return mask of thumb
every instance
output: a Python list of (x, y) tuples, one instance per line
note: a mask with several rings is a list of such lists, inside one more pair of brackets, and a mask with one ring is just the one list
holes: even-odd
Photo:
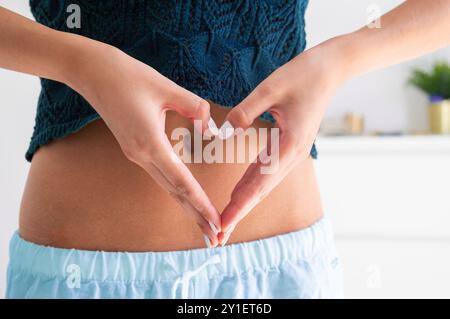
[(273, 100), (273, 93), (264, 86), (259, 86), (239, 104), (232, 109), (228, 114), (222, 126), (219, 131), (219, 137), (223, 139), (227, 139), (233, 134), (233, 130), (239, 128), (245, 130), (251, 126), (255, 119), (270, 108)]
[(191, 120), (194, 122), (194, 125), (197, 130), (202, 133), (206, 131), (209, 127), (213, 126), (211, 130), (218, 130), (210, 116), (210, 104), (206, 100), (187, 90), (183, 88), (176, 90), (177, 92), (170, 97), (170, 102), (167, 108), (175, 111), (182, 116)]

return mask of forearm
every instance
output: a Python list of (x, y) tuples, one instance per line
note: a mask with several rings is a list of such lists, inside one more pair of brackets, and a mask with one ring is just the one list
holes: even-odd
[(409, 0), (381, 17), (381, 28), (373, 28), (365, 27), (357, 31), (330, 40), (316, 47), (327, 55), (336, 67), (336, 72), (341, 82), (358, 75), (364, 73), (391, 65), (429, 53), (443, 47), (450, 45), (450, 1), (444, 0), (427, 1), (423, 0)]
[(90, 49), (102, 45), (101, 43), (84, 37), (51, 29), (15, 13), (4, 8), (0, 7), (0, 67), (66, 83), (70, 81), (71, 73), (75, 72), (79, 64), (81, 59), (86, 58)]

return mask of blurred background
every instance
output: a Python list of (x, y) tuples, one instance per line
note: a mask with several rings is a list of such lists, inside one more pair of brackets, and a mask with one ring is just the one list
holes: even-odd
[[(334, 222), (338, 248), (344, 269), (346, 298), (450, 298), (450, 167), (450, 103), (448, 94), (450, 74), (444, 62), (450, 63), (450, 47), (430, 55), (353, 79), (340, 88), (330, 105), (317, 140), (319, 156), (316, 166), (325, 210)], [(17, 227), (19, 205), (29, 165), (23, 157), (32, 133), (40, 80), (33, 77), (0, 69), (0, 298), (4, 295), (9, 238)], [(366, 24), (378, 14), (386, 12), (402, 2), (398, 0), (343, 0), (337, 1), (311, 0), (306, 19), (309, 47), (340, 34), (350, 32)], [(27, 0), (0, 0), (0, 4), (23, 15), (31, 17)]]

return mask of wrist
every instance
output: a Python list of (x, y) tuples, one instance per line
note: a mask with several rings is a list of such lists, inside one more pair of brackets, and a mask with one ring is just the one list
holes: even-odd
[(64, 55), (64, 61), (60, 67), (61, 72), (60, 74), (62, 82), (71, 87), (80, 93), (84, 93), (85, 91), (102, 72), (100, 69), (103, 62), (112, 56), (117, 54), (120, 50), (107, 44), (84, 37), (72, 34), (68, 34), (66, 41), (66, 51)]
[(322, 79), (326, 79), (328, 83), (332, 86), (338, 87), (356, 75), (354, 60), (354, 52), (352, 52), (351, 44), (348, 38), (348, 35), (342, 35), (328, 40), (306, 51), (305, 53), (313, 63), (319, 66), (319, 74), (323, 74)]
[(299, 55), (307, 55), (309, 60), (313, 61), (312, 64), (320, 65), (320, 69), (322, 69), (325, 78), (331, 85), (337, 87), (361, 73), (361, 59), (357, 54), (361, 55), (361, 46), (357, 43), (360, 43), (359, 35), (358, 31), (352, 33), (341, 35), (323, 42)]

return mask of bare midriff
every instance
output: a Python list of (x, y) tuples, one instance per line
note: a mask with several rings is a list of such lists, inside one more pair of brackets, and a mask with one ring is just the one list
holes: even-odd
[[(206, 247), (202, 234), (195, 222), (166, 191), (153, 181), (146, 171), (127, 159), (114, 137), (102, 120), (96, 120), (77, 132), (41, 147), (33, 157), (22, 201), (20, 216), (20, 235), (26, 240), (39, 244), (63, 248), (110, 251), (170, 251)], [(228, 244), (259, 239), (298, 230), (309, 226), (322, 217), (322, 210), (318, 188), (314, 172), (313, 160), (309, 158), (296, 166), (284, 180), (239, 223), (229, 240)], [(249, 163), (186, 163), (219, 212), (226, 206), (232, 191), (247, 167)], [(166, 123), (166, 132), (169, 137), (175, 128), (185, 127), (193, 132), (192, 122), (173, 113), (168, 113)], [(211, 104), (211, 114), (220, 127), (229, 109)], [(268, 123), (257, 120), (254, 124), (254, 128), (271, 128)], [(245, 145), (248, 151), (252, 145)]]

